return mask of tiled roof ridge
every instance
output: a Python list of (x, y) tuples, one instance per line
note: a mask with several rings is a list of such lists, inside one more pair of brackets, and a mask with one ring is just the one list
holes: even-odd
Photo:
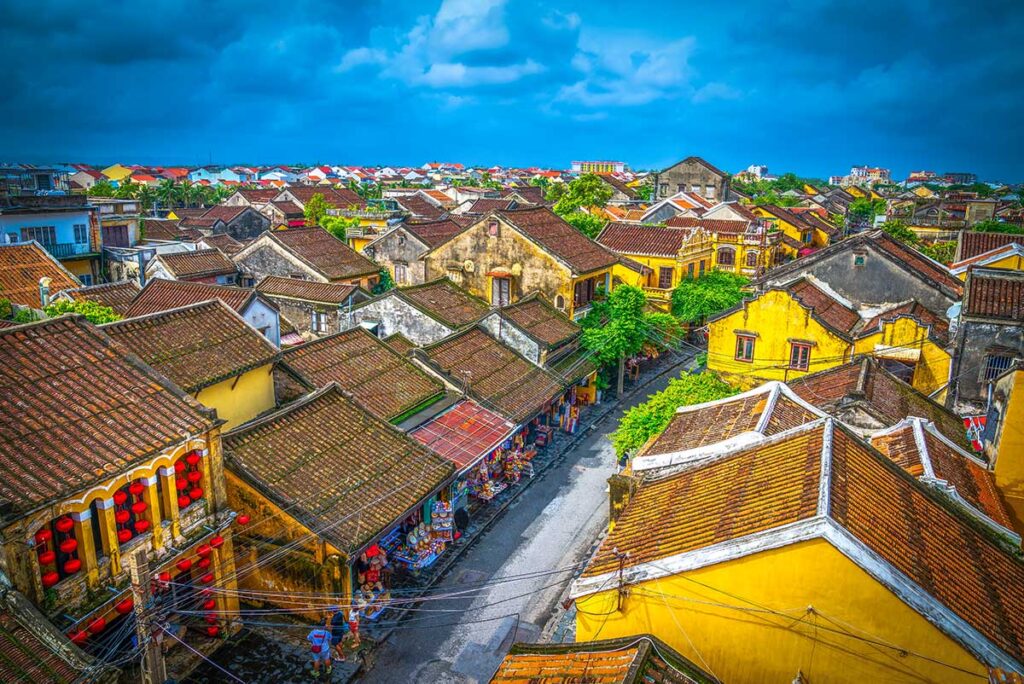
[[(407, 295), (408, 292), (418, 291), (439, 285), (452, 287), (463, 295), (487, 307), (488, 311), (481, 315), (477, 320), (478, 321), (490, 313), (493, 308), (489, 302), (463, 288), (446, 276), (441, 276), (433, 280), (406, 287), (396, 287), (383, 293), (363, 304), (383, 298), (391, 294), (397, 294), (404, 301), (432, 319), (438, 320), (434, 312), (426, 310), (423, 305)], [(467, 324), (468, 329), (474, 326)]]
[(357, 404), (337, 383), (332, 381), (319, 388), (307, 393), (295, 400), (255, 418), (245, 423), (241, 424), (222, 434), (222, 439), (226, 441), (243, 433), (248, 433), (271, 424), (318, 400), (330, 392), (336, 392), (354, 405), (361, 411), (368, 413)]

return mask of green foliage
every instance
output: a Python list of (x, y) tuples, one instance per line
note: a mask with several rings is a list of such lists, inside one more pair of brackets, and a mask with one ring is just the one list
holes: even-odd
[(680, 378), (670, 380), (668, 386), (663, 390), (649, 397), (647, 401), (628, 410), (624, 415), (615, 431), (611, 435), (612, 444), (618, 457), (634, 453), (650, 439), (664, 430), (679, 407), (716, 400), (736, 394), (738, 392), (709, 371), (698, 374), (690, 375), (683, 374)]
[(372, 294), (377, 295), (389, 291), (395, 287), (395, 283), (388, 269), (382, 267), (379, 271), (379, 280), (372, 288)]
[(974, 231), (994, 233), (1015, 234), (1024, 234), (1024, 226), (991, 219), (976, 223), (970, 229)]
[(653, 194), (653, 184), (645, 182), (633, 188), (633, 189), (637, 196), (637, 199), (644, 201), (651, 201)]
[(116, 189), (110, 181), (106, 179), (100, 179), (90, 188), (89, 188), (87, 193), (89, 196), (109, 198), (109, 197), (113, 197)]
[(531, 186), (540, 187), (547, 190), (551, 184), (549, 179), (545, 177), (538, 176), (530, 179), (528, 183)]
[(957, 245), (957, 241), (947, 241), (945, 242), (937, 242), (931, 245), (921, 245), (916, 248), (927, 256), (947, 266), (954, 261)]
[(612, 196), (614, 191), (597, 174), (584, 174), (570, 182), (562, 195), (557, 201), (554, 207), (555, 213), (563, 216), (577, 211), (582, 208), (597, 207), (605, 207)]
[(665, 314), (654, 314), (646, 311), (646, 296), (642, 289), (627, 285), (622, 285), (613, 290), (607, 300), (596, 302), (584, 320), (582, 339), (583, 346), (594, 353), (595, 359), (602, 365), (617, 363), (622, 359), (634, 356), (642, 350), (645, 343), (668, 343), (680, 334), (680, 326), (674, 318)]
[(805, 183), (816, 186), (821, 184), (817, 179), (801, 178), (792, 173), (787, 173), (773, 180), (762, 179), (746, 182), (737, 180), (733, 178), (730, 182), (731, 186), (743, 193), (756, 197), (768, 194), (778, 196), (788, 191), (792, 190), (803, 193)]
[(57, 299), (49, 304), (44, 310), (47, 316), (51, 318), (70, 313), (82, 314), (86, 319), (95, 324), (100, 324), (118, 321), (122, 318), (110, 307), (104, 306), (96, 302), (85, 300), (70, 301), (65, 299)]
[(742, 288), (748, 284), (748, 279), (736, 274), (719, 271), (712, 271), (696, 278), (685, 277), (673, 291), (671, 296), (672, 314), (685, 323), (701, 323), (708, 317), (739, 304), (743, 298)]
[(978, 182), (971, 184), (954, 184), (945, 189), (950, 192), (962, 192), (975, 193), (980, 198), (988, 198), (994, 196), (996, 190), (985, 183)]
[(22, 308), (17, 311), (12, 320), (17, 323), (21, 324), (25, 323), (29, 323), (40, 320), (39, 317), (33, 309), (27, 308)]
[(563, 216), (562, 217), (565, 221), (572, 225), (583, 234), (592, 239), (596, 237), (605, 226), (606, 221), (602, 218), (585, 213), (581, 211), (576, 211)]
[(799, 205), (801, 199), (796, 197), (781, 195), (773, 191), (757, 195), (753, 200), (754, 205), (773, 205), (781, 207), (791, 207)]
[(903, 221), (897, 220), (891, 220), (881, 224), (881, 229), (896, 239), (908, 245), (919, 248), (920, 244), (920, 239)]
[(327, 209), (333, 207), (326, 200), (323, 194), (319, 193), (315, 193), (306, 204), (304, 210), (304, 214), (307, 225), (321, 225), (322, 221), (327, 214)]
[(886, 207), (885, 200), (880, 199), (876, 200), (872, 200), (868, 198), (857, 198), (850, 204), (848, 212), (848, 217), (859, 222), (870, 222), (878, 215), (884, 214)]
[(567, 193), (567, 185), (563, 182), (551, 182), (546, 186), (545, 197), (545, 201), (549, 202), (556, 203)]
[(11, 318), (13, 314), (13, 307), (9, 299), (4, 298), (0, 298), (0, 319), (7, 320)]
[(320, 225), (337, 238), (342, 241), (346, 240), (348, 228), (358, 227), (361, 221), (356, 217), (348, 218), (340, 216), (336, 216), (324, 215), (320, 221)]
[(138, 190), (140, 186), (130, 181), (126, 176), (119, 184), (114, 193), (114, 197), (121, 199), (132, 199), (136, 197)]

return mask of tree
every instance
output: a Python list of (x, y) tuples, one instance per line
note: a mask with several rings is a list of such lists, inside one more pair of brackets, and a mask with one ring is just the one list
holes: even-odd
[(321, 225), (322, 221), (327, 214), (327, 210), (333, 207), (325, 199), (323, 193), (315, 193), (306, 204), (304, 210), (304, 214), (307, 225)]
[(125, 178), (118, 186), (114, 193), (114, 197), (122, 199), (132, 199), (136, 196), (139, 186), (139, 185), (132, 182), (129, 178)]
[(395, 288), (395, 283), (388, 269), (383, 267), (379, 268), (379, 280), (371, 289), (373, 295), (381, 294)]
[(637, 199), (644, 201), (651, 201), (653, 194), (653, 184), (645, 182), (633, 188), (634, 192), (636, 193)]
[(712, 401), (736, 394), (738, 390), (731, 387), (711, 372), (704, 372), (699, 374), (689, 375), (683, 374), (680, 378), (671, 379), (665, 389), (651, 396), (647, 401), (628, 410), (623, 416), (617, 428), (610, 436), (613, 446), (618, 457), (634, 453), (652, 437), (662, 432), (669, 423), (679, 407)]
[(89, 188), (87, 194), (96, 197), (113, 197), (116, 189), (110, 181), (106, 179), (102, 179), (95, 182), (93, 186)]
[(164, 208), (169, 208), (175, 205), (180, 196), (181, 188), (174, 180), (169, 178), (161, 181), (156, 188), (156, 195)]
[(639, 353), (645, 343), (664, 343), (677, 337), (681, 331), (678, 323), (671, 315), (646, 312), (646, 296), (641, 288), (628, 285), (621, 285), (612, 291), (606, 302), (602, 302), (593, 308), (586, 318), (582, 338), (582, 345), (591, 352), (600, 364), (607, 365), (618, 363), (618, 383), (617, 392), (621, 396), (623, 390), (625, 359)]
[(545, 201), (553, 203), (556, 203), (565, 195), (567, 187), (564, 182), (550, 182), (545, 191)]
[(605, 219), (580, 211), (576, 211), (562, 217), (563, 219), (589, 238), (594, 239), (604, 227), (606, 223)]
[(920, 239), (903, 221), (897, 220), (891, 220), (885, 222), (880, 226), (882, 230), (903, 243), (913, 247), (919, 247), (921, 243)]
[(682, 323), (702, 324), (708, 317), (737, 305), (742, 301), (744, 295), (742, 288), (748, 284), (748, 279), (736, 274), (719, 271), (711, 271), (696, 278), (690, 277), (684, 278), (672, 292), (671, 301), (672, 312)]
[(118, 321), (122, 318), (111, 308), (89, 300), (77, 300), (71, 301), (64, 299), (56, 299), (43, 309), (47, 316), (52, 318), (69, 313), (76, 313), (82, 315), (93, 324), (100, 324)]
[(852, 219), (859, 223), (868, 223), (873, 221), (874, 217), (885, 212), (886, 205), (885, 200), (880, 199), (876, 200), (872, 200), (869, 198), (856, 198), (850, 205), (848, 211), (848, 216)]
[(974, 231), (994, 233), (1015, 234), (1024, 234), (1024, 226), (992, 219), (988, 219), (977, 223), (970, 228)]
[(326, 215), (321, 220), (320, 225), (333, 235), (340, 240), (346, 241), (348, 228), (358, 227), (360, 223), (359, 217), (348, 218), (340, 216), (334, 216)]
[(596, 207), (600, 208), (606, 206), (613, 194), (612, 188), (595, 174), (584, 174), (569, 183), (564, 193), (556, 203), (554, 207), (555, 213), (564, 216), (584, 208)]
[(139, 202), (143, 213), (151, 210), (157, 199), (157, 191), (153, 188), (147, 185), (141, 185), (136, 192), (136, 198)]
[(927, 256), (947, 266), (954, 261), (957, 245), (957, 241), (946, 241), (944, 242), (939, 242), (929, 245), (922, 245), (917, 248)]

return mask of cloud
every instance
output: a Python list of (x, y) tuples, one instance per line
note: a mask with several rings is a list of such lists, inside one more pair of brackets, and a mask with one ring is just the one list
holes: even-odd
[(499, 67), (473, 67), (458, 63), (433, 64), (422, 78), (424, 84), (437, 88), (468, 88), (482, 85), (503, 84), (515, 82), (526, 76), (542, 72), (545, 67), (530, 60), (523, 63)]
[(696, 90), (692, 97), (693, 103), (702, 103), (717, 99), (728, 100), (738, 99), (741, 95), (740, 91), (724, 83), (716, 82), (709, 82)]
[(387, 56), (384, 51), (377, 49), (366, 47), (361, 47), (350, 50), (344, 54), (341, 61), (334, 69), (337, 73), (343, 73), (364, 65), (381, 65), (386, 62)]

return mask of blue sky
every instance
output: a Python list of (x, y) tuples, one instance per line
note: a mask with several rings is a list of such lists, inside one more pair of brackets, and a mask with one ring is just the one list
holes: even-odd
[(1024, 181), (1024, 48), (1024, 6), (1019, 2), (715, 2), (699, 3), (496, 0), (271, 3), (253, 0), (48, 1), (0, 5), (0, 160), (162, 163), (166, 164), (304, 162), (410, 165), (438, 159), (480, 164), (567, 166), (572, 159), (623, 159), (636, 168), (660, 167), (694, 153), (733, 173), (754, 162), (816, 176), (847, 172), (851, 164), (885, 165), (902, 175), (911, 169), (974, 171), (991, 180)]

